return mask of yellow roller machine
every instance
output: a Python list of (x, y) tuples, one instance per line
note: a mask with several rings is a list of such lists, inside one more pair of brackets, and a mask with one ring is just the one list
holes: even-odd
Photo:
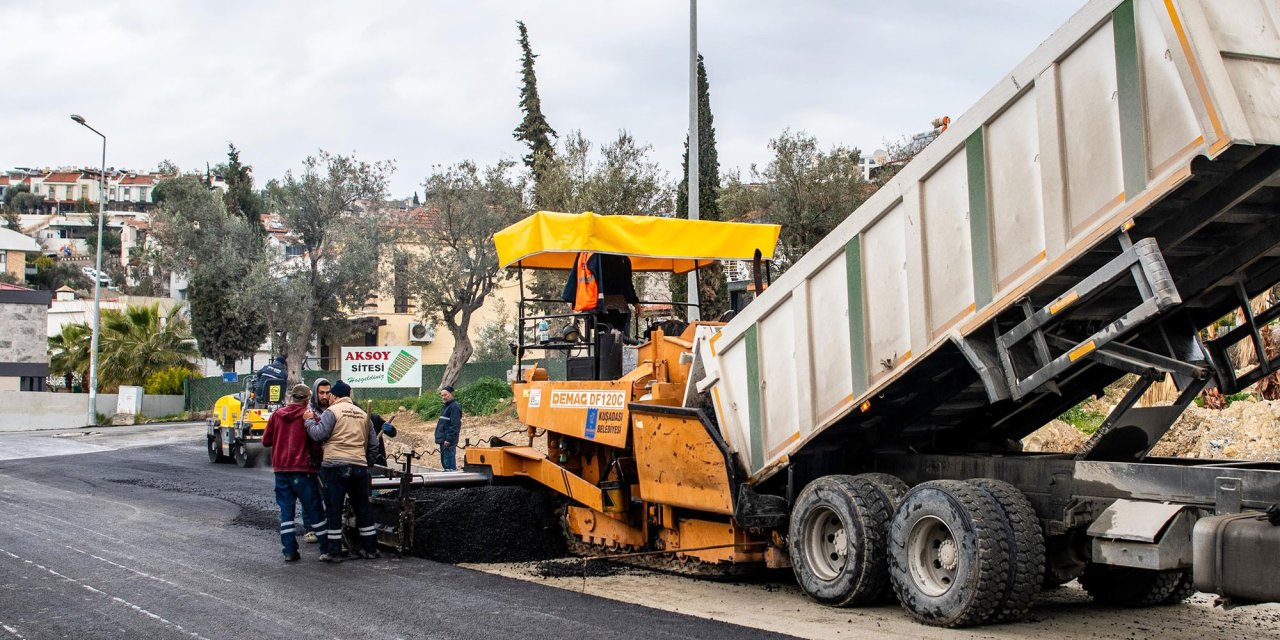
[(284, 381), (270, 379), (262, 390), (264, 397), (257, 397), (257, 377), (252, 375), (245, 377), (242, 392), (222, 396), (214, 404), (212, 416), (206, 420), (207, 449), (210, 462), (217, 463), (231, 461), (242, 467), (253, 466), (255, 459), (255, 451), (250, 449), (250, 444), (260, 443), (271, 412), (284, 404)]
[[(766, 562), (783, 563), (769, 535), (758, 532), (774, 523), (753, 520), (761, 501), (740, 479), (739, 465), (706, 407), (686, 405), (685, 399), (702, 395), (687, 388), (695, 336), (714, 331), (724, 323), (668, 321), (644, 328), (633, 322), (623, 332), (601, 321), (600, 308), (573, 312), (570, 304), (528, 299), (521, 295), (519, 361), (531, 350), (566, 352), (568, 380), (550, 380), (547, 369), (528, 365), (511, 374), (519, 419), (529, 427), (530, 446), (470, 447), (465, 454), (466, 470), (531, 479), (569, 498), (563, 524), (572, 550), (581, 555), (627, 555), (631, 562), (692, 574), (715, 575)], [(753, 260), (757, 266), (773, 257), (779, 226), (630, 216), (539, 212), (495, 235), (500, 265), (520, 272), (523, 293), (523, 269), (562, 269), (575, 274), (580, 254), (596, 253), (628, 257), (632, 273), (597, 273), (602, 308), (607, 279), (651, 272), (687, 273), (721, 260)], [(547, 455), (532, 446), (535, 437), (546, 437)], [(534, 305), (560, 307), (549, 313), (534, 313)]]

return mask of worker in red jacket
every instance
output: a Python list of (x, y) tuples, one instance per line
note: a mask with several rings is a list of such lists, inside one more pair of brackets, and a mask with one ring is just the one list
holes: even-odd
[(280, 535), (285, 562), (293, 562), (300, 559), (295, 529), (295, 504), (301, 501), (304, 526), (318, 537), (322, 556), (330, 553), (330, 543), (325, 535), (326, 522), (320, 490), (318, 472), (320, 454), (317, 443), (308, 438), (304, 417), (311, 391), (305, 384), (296, 384), (289, 392), (290, 403), (272, 413), (268, 421), (262, 440), (263, 447), (271, 448), (271, 461), (275, 474), (275, 496), (280, 509)]

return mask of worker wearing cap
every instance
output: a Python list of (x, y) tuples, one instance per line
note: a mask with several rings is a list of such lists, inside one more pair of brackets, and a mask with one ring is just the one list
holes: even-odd
[(456, 447), (460, 433), (462, 413), (460, 407), (454, 397), (454, 386), (446, 385), (440, 389), (440, 396), (444, 403), (435, 431), (435, 441), (439, 446), (442, 468), (446, 471), (456, 471)]
[(310, 438), (323, 444), (323, 459), (320, 468), (326, 511), (327, 535), (330, 553), (322, 554), (321, 559), (328, 562), (341, 562), (341, 557), (336, 553), (342, 537), (342, 520), (344, 501), (349, 498), (356, 518), (362, 549), (351, 551), (359, 557), (370, 558), (380, 557), (376, 539), (376, 528), (369, 499), (371, 487), (368, 462), (375, 455), (372, 431), (368, 414), (351, 401), (351, 387), (341, 379), (331, 386), (332, 403), (318, 418), (310, 408), (306, 409), (306, 428)]
[(271, 449), (271, 461), (275, 474), (275, 496), (280, 509), (280, 536), (285, 562), (293, 562), (300, 559), (295, 530), (295, 504), (301, 502), (304, 526), (319, 537), (321, 554), (329, 553), (330, 545), (323, 535), (327, 527), (318, 478), (318, 445), (309, 439), (304, 422), (304, 415), (307, 410), (310, 390), (306, 385), (299, 384), (292, 387), (289, 394), (290, 402), (270, 415), (262, 439), (263, 446)]

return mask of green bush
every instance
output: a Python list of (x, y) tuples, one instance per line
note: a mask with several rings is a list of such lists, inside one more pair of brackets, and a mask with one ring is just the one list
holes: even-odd
[(144, 381), (144, 393), (151, 395), (181, 395), (184, 391), (183, 385), (184, 381), (195, 376), (190, 370), (180, 367), (169, 367), (149, 375)]
[(1071, 425), (1078, 430), (1088, 435), (1095, 433), (1105, 419), (1105, 415), (1100, 412), (1085, 410), (1082, 403), (1073, 407), (1062, 414), (1059, 419)]
[(490, 377), (479, 379), (458, 390), (457, 400), (463, 411), (464, 415), (491, 415), (501, 407), (505, 400), (512, 397), (511, 387), (504, 381)]
[[(1256, 399), (1254, 395), (1245, 391), (1225, 396), (1226, 406), (1230, 406), (1232, 403), (1240, 401), (1250, 401)], [(1196, 406), (1203, 408), (1204, 406), (1204, 401), (1203, 396), (1197, 396), (1193, 401)]]
[[(513, 395), (507, 383), (496, 378), (489, 377), (479, 379), (457, 390), (456, 398), (465, 415), (492, 415)], [(424, 420), (432, 420), (439, 417), (443, 404), (438, 392), (432, 391), (419, 396), (412, 396), (396, 399), (375, 399), (371, 401), (371, 410), (375, 413), (386, 415), (393, 413), (401, 407), (414, 412)]]

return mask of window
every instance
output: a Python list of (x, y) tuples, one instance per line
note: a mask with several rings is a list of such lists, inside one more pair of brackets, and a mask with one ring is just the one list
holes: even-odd
[(408, 264), (408, 256), (404, 254), (399, 254), (395, 256), (394, 269), (394, 280), (393, 284), (394, 292), (394, 313), (408, 313), (409, 309), (408, 296), (407, 276)]
[(122, 199), (126, 201), (130, 200), (131, 194), (131, 187), (123, 187), (123, 194)]
[(302, 245), (296, 244), (290, 244), (285, 246), (285, 253), (286, 257), (299, 257), (303, 255), (304, 249)]
[(46, 378), (35, 376), (22, 376), (20, 379), (20, 391), (27, 391), (42, 392), (46, 391)]
[(139, 201), (148, 201), (148, 189), (144, 188), (139, 188)]

